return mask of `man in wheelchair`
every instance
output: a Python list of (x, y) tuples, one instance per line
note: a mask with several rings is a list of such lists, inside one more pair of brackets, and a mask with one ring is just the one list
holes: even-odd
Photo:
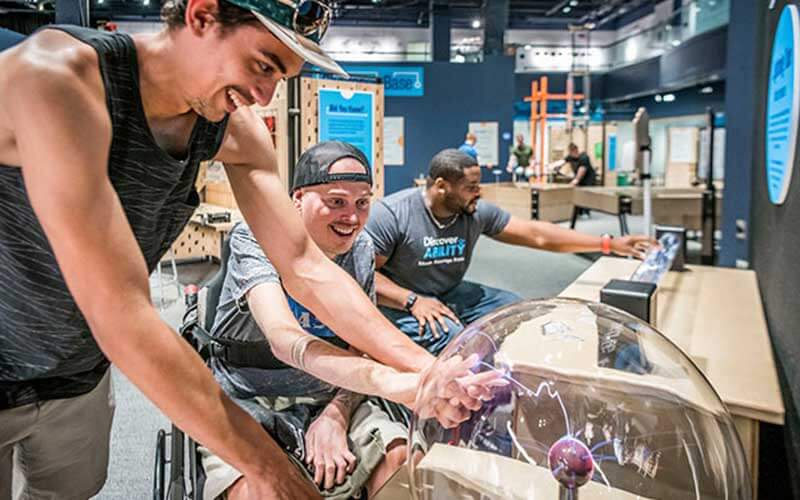
[[(310, 481), (314, 482), (322, 497), (342, 499), (371, 495), (403, 464), (406, 454), (407, 425), (404, 410), (384, 400), (388, 400), (412, 407), (420, 374), (401, 372), (360, 355), (283, 289), (280, 276), (244, 222), (233, 229), (230, 241), (231, 252), (211, 334), (214, 339), (209, 365), (224, 391), (268, 430)], [(340, 142), (324, 142), (309, 149), (299, 158), (290, 194), (310, 236), (323, 252), (356, 280), (375, 302), (374, 269), (374, 249), (370, 237), (362, 231), (370, 210), (372, 180), (368, 161), (356, 147)], [(207, 479), (203, 498), (247, 498), (248, 486), (242, 474), (206, 449), (199, 448)], [(463, 418), (464, 407), (454, 408), (450, 418), (452, 423)], [(452, 373), (466, 372), (470, 359), (452, 367)], [(310, 287), (315, 285), (311, 269), (306, 276)]]

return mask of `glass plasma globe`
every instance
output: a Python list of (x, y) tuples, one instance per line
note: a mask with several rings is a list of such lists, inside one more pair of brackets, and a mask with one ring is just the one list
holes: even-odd
[[(474, 372), (499, 371), (508, 384), (492, 389), (493, 397), (456, 428), (445, 428), (435, 419), (415, 414), (411, 424), (409, 472), (412, 497), (417, 500), (452, 499), (751, 499), (751, 484), (744, 454), (733, 420), (709, 382), (682, 351), (644, 321), (606, 305), (571, 299), (529, 300), (504, 307), (469, 325), (442, 353), (435, 363), (441, 364), (455, 356), (478, 358), (470, 370)], [(416, 407), (423, 407), (423, 394), (436, 388), (436, 365), (422, 382)]]

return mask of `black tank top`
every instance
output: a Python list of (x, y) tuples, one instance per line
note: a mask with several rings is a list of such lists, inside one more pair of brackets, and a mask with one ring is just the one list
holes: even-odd
[[(21, 169), (0, 164), (0, 264), (4, 277), (0, 282), (0, 410), (39, 401), (77, 396), (93, 389), (107, 370), (109, 363), (99, 349), (83, 317), (68, 290), (46, 237), (30, 205)], [(98, 55), (112, 127), (108, 174), (151, 273), (185, 225), (200, 202), (194, 186), (200, 162), (214, 157), (223, 140), (227, 119), (215, 124), (199, 117), (193, 129), (185, 160), (176, 160), (158, 146), (147, 123), (140, 95), (137, 57), (134, 42), (127, 34), (103, 32), (70, 26), (48, 26), (67, 33), (94, 48)], [(46, 138), (42, 137), (42, 147), (46, 147)]]

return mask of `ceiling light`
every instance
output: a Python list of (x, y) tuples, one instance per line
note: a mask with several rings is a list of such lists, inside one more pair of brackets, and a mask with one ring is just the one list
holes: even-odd
[(574, 7), (578, 5), (578, 0), (571, 0), (569, 3), (570, 6)]
[(533, 47), (529, 44), (527, 44), (524, 46), (525, 50), (531, 50), (532, 48)]
[(675, 47), (679, 46), (681, 43), (681, 41), (676, 39), (671, 41), (671, 44)]
[(481, 21), (478, 19), (474, 19), (471, 24), (472, 28), (476, 29), (481, 27)]
[(565, 6), (562, 10), (562, 12), (566, 14), (570, 12), (571, 11), (571, 7), (569, 6)]
[(674, 102), (676, 99), (675, 95), (670, 93), (671, 94), (665, 94), (663, 97), (663, 101), (666, 102)]
[(702, 88), (701, 88), (699, 92), (702, 94), (709, 94), (713, 93), (714, 88), (710, 86), (706, 86)]
[(662, 102), (662, 96), (660, 94), (656, 94), (654, 97), (655, 102)]

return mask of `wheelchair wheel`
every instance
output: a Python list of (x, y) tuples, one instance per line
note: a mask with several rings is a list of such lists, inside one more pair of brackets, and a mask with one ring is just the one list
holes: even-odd
[[(186, 496), (184, 461), (185, 454), (184, 445), (186, 438), (183, 432), (173, 425), (170, 433), (166, 433), (163, 429), (158, 431), (155, 458), (153, 496), (153, 500), (185, 500)], [(168, 458), (166, 451), (169, 445), (170, 452)], [(169, 444), (166, 442), (169, 437)]]

